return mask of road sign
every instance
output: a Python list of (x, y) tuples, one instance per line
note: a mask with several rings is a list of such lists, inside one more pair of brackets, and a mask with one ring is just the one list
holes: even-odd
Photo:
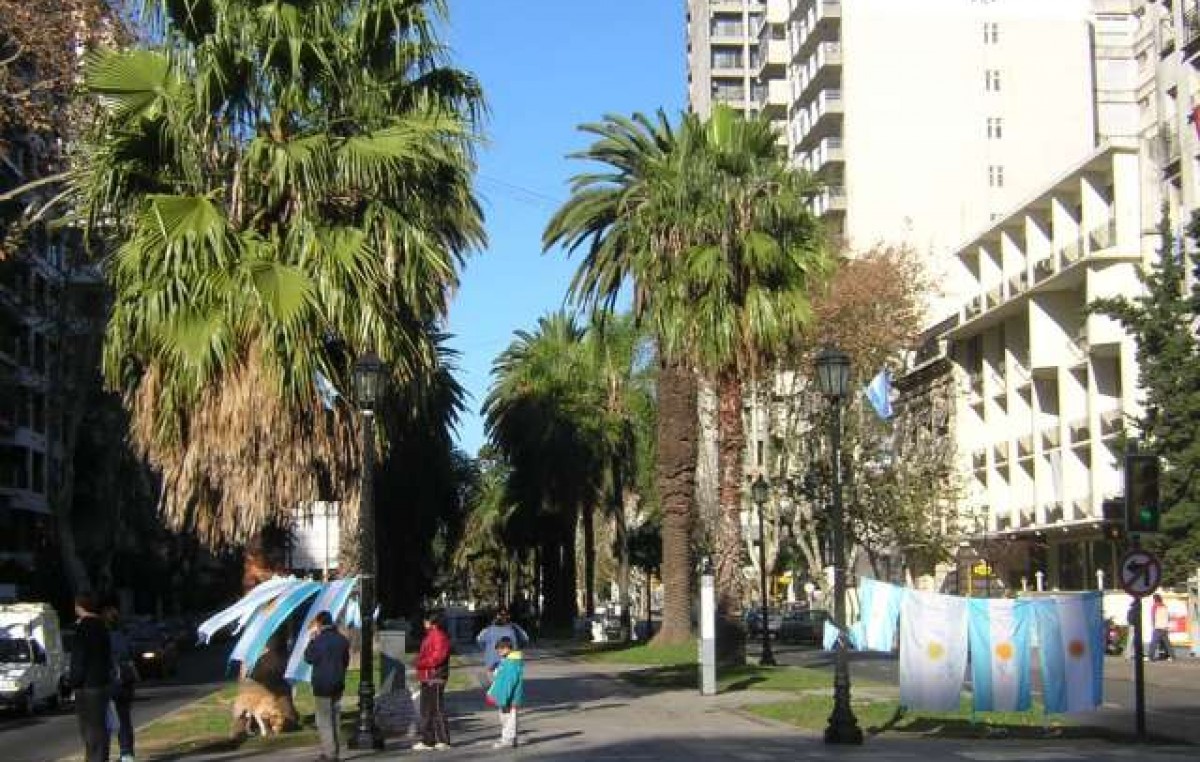
[(1140, 549), (1132, 549), (1121, 558), (1119, 569), (1119, 579), (1122, 588), (1130, 595), (1139, 598), (1153, 593), (1158, 587), (1162, 578), (1162, 567), (1158, 559), (1150, 552)]

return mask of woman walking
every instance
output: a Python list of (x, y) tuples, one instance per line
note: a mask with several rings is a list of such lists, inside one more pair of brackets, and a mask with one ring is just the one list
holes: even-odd
[(414, 745), (413, 750), (446, 749), (450, 744), (447, 718), (445, 714), (444, 695), (449, 673), (451, 642), (442, 625), (442, 618), (437, 614), (430, 614), (424, 620), (425, 632), (415, 665), (420, 686), (420, 741)]

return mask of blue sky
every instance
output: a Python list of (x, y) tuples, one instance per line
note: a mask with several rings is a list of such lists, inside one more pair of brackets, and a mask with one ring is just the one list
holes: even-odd
[(514, 330), (533, 326), (539, 316), (560, 307), (576, 262), (559, 252), (541, 253), (540, 237), (547, 219), (566, 195), (568, 178), (582, 167), (579, 162), (566, 160), (566, 154), (587, 145), (587, 138), (575, 126), (607, 114), (682, 108), (686, 101), (684, 0), (452, 0), (449, 37), (456, 63), (481, 79), (491, 112), (486, 129), (489, 141), (481, 154), (478, 186), (487, 218), (489, 246), (469, 260), (451, 310), (450, 330), (456, 336), (451, 345), (460, 351), (460, 377), (472, 396), (459, 428), (460, 446), (473, 455), (484, 440), (479, 409), (488, 389), (492, 359), (510, 342)]

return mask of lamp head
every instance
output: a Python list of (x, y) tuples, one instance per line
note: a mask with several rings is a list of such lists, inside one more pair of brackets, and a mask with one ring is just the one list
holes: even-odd
[(815, 361), (817, 387), (823, 395), (835, 401), (840, 401), (846, 398), (849, 391), (851, 368), (850, 358), (847, 354), (834, 347), (826, 347), (817, 354)]
[(770, 485), (760, 473), (751, 486), (752, 499), (757, 506), (761, 508), (767, 501), (769, 496)]
[(355, 401), (360, 410), (367, 414), (375, 411), (383, 395), (387, 371), (385, 364), (374, 352), (369, 352), (360, 357), (353, 367), (353, 381), (355, 396)]

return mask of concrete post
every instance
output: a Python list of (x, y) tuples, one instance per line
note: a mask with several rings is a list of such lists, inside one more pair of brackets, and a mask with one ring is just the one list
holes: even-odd
[(702, 562), (701, 571), (700, 640), (699, 644), (701, 679), (701, 695), (712, 696), (716, 694), (716, 635), (715, 631), (716, 611), (714, 575), (711, 560), (706, 557)]

